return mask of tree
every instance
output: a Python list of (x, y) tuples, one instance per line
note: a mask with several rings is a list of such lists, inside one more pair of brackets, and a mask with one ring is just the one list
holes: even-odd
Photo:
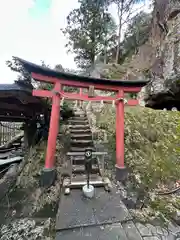
[(30, 75), (24, 68), (20, 63), (16, 57), (13, 57), (12, 60), (10, 60), (6, 61), (6, 65), (13, 71), (17, 72), (18, 74), (17, 81), (30, 86), (32, 87), (31, 82), (31, 77)]
[(56, 64), (54, 68), (56, 71), (64, 72), (64, 69), (61, 64)]
[(68, 43), (67, 41), (66, 47), (76, 55), (75, 59), (77, 66), (83, 69), (87, 69), (93, 65), (96, 57), (102, 51), (106, 52), (106, 48), (107, 49), (111, 43), (111, 38), (114, 34), (116, 27), (115, 23), (107, 8), (108, 4), (108, 0), (79, 0), (80, 7), (71, 11), (67, 17), (67, 27), (62, 30), (63, 34), (68, 38)]
[(137, 52), (138, 48), (139, 47), (145, 43), (148, 39), (150, 30), (151, 14), (146, 13), (142, 11), (141, 12), (134, 16), (130, 21), (128, 25), (125, 33), (124, 40), (122, 43), (123, 50), (122, 53), (121, 60), (124, 60), (125, 57), (135, 53)]
[(133, 8), (136, 3), (142, 2), (145, 0), (111, 0), (111, 3), (113, 3), (117, 5), (117, 9), (118, 21), (118, 32), (117, 41), (116, 58), (116, 63), (119, 63), (120, 56), (119, 58), (120, 53), (121, 41), (122, 35), (122, 31), (124, 24), (127, 24), (129, 20), (130, 20), (132, 16), (137, 10), (133, 10), (135, 9)]

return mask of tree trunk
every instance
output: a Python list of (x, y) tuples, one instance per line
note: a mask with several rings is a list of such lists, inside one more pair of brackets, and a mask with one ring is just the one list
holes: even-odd
[(118, 40), (116, 54), (116, 62), (118, 65), (119, 61), (120, 46), (121, 40), (122, 24), (122, 19), (124, 4), (124, 0), (121, 0), (121, 4), (119, 1), (118, 6), (118, 13), (119, 21), (118, 36)]
[(104, 51), (104, 64), (108, 63), (107, 62), (107, 44), (105, 42)]

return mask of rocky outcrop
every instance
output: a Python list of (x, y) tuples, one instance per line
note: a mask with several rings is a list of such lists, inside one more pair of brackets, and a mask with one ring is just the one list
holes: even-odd
[(106, 77), (108, 78), (133, 80), (142, 79), (150, 79), (149, 83), (145, 89), (139, 94), (140, 98), (145, 100), (146, 106), (157, 109), (171, 109), (175, 107), (180, 110), (180, 0), (155, 0), (152, 15), (151, 29), (148, 41), (140, 47), (137, 54), (133, 55), (131, 59), (127, 58), (122, 65), (114, 64), (114, 63), (105, 65), (103, 63), (96, 66), (92, 76), (101, 77)]
[[(126, 59), (124, 63), (118, 68), (125, 68), (125, 73), (117, 71), (118, 79), (122, 78), (132, 80), (145, 78), (150, 80), (148, 85), (140, 94), (140, 98), (145, 100), (147, 106), (158, 109), (162, 109), (164, 108), (171, 109), (175, 106), (179, 111), (180, 107), (180, 0), (154, 0), (154, 7), (152, 15), (151, 30), (148, 41), (140, 47), (137, 54), (132, 57), (132, 59)], [(115, 73), (115, 69), (111, 67), (111, 72)], [(109, 74), (110, 78), (111, 74)]]
[(156, 0), (155, 2), (153, 14), (152, 29), (151, 35), (149, 40), (149, 44), (151, 45), (152, 49), (151, 56), (154, 51), (152, 62), (146, 70), (146, 75), (150, 80), (150, 82), (146, 89), (146, 94), (145, 98), (147, 106), (160, 109), (164, 108), (171, 109), (173, 106), (180, 110), (180, 44), (180, 0)]

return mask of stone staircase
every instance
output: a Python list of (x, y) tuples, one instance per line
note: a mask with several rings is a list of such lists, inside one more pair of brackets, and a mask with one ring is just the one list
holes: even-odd
[(100, 168), (97, 155), (102, 155), (105, 153), (97, 153), (93, 143), (92, 134), (91, 130), (86, 113), (81, 109), (75, 109), (74, 116), (68, 121), (70, 133), (71, 140), (70, 141), (70, 149), (68, 153), (67, 153), (69, 160), (70, 178), (66, 178), (63, 185), (64, 185), (66, 189), (69, 188), (80, 188), (84, 185), (86, 184), (86, 180), (87, 176), (85, 168), (85, 158), (84, 154), (86, 149), (92, 149), (93, 154), (92, 163), (92, 167), (90, 177), (90, 183), (95, 186), (103, 186), (107, 185), (107, 178), (104, 182)]

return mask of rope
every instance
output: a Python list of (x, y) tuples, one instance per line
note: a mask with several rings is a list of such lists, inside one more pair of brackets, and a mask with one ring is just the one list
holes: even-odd
[[(123, 98), (115, 98), (117, 99), (109, 100), (105, 100), (106, 102), (108, 102), (108, 101), (113, 103), (114, 101), (114, 105), (116, 101), (124, 101), (125, 105), (127, 103), (127, 99)], [(70, 99), (72, 98), (67, 96), (63, 93), (60, 93), (63, 98), (64, 101), (64, 98)], [(76, 100), (82, 100), (81, 97), (77, 97)], [(89, 99), (89, 103), (91, 101), (96, 101), (98, 100), (93, 100), (93, 99), (92, 97), (90, 101)], [(102, 103), (105, 101), (103, 100), (101, 100), (99, 101)]]

